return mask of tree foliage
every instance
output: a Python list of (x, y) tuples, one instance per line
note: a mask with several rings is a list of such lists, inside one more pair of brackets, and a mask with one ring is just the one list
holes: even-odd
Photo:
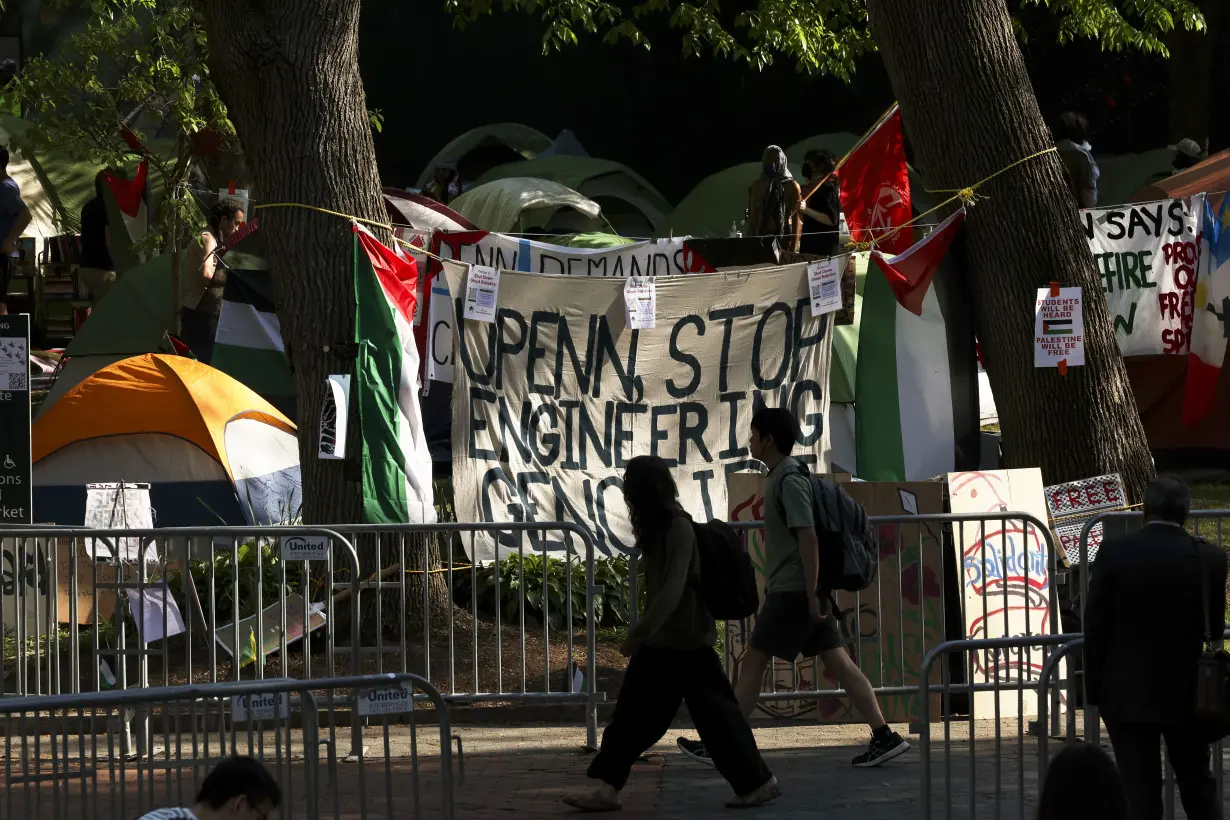
[[(869, 30), (865, 0), (758, 0), (750, 11), (726, 12), (718, 0), (691, 2), (652, 0), (621, 4), (596, 0), (445, 0), (446, 8), (463, 27), (500, 9), (536, 15), (544, 22), (543, 53), (578, 44), (578, 34), (599, 35), (608, 43), (624, 41), (649, 49), (651, 43), (640, 24), (654, 15), (668, 15), (671, 26), (681, 32), (684, 53), (692, 57), (707, 52), (745, 62), (761, 70), (781, 59), (792, 60), (800, 71), (851, 80), (859, 57), (876, 49)], [(1011, 0), (1016, 12), (1043, 7), (1056, 17), (1060, 43), (1084, 39), (1096, 41), (1107, 51), (1133, 49), (1165, 57), (1170, 56), (1162, 37), (1178, 28), (1203, 32), (1206, 23), (1197, 3), (1190, 0)], [(1018, 22), (1017, 35), (1027, 39), (1028, 27)]]
[[(149, 147), (150, 173), (160, 178), (167, 196), (150, 228), (149, 244), (164, 242), (172, 225), (195, 219), (196, 210), (184, 192), (194, 156), (216, 150), (234, 135), (225, 107), (210, 81), (206, 66), (207, 42), (201, 18), (191, 0), (49, 0), (53, 6), (79, 16), (83, 26), (65, 37), (55, 55), (39, 55), (26, 62), (11, 91), (32, 124), (25, 140), (35, 151), (52, 150), (103, 166), (123, 167), (143, 155), (125, 135), (127, 128), (140, 144)], [(61, 220), (71, 227), (77, 215), (61, 214)]]

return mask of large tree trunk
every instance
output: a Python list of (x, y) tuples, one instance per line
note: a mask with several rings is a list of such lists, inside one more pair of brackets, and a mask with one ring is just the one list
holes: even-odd
[[(976, 327), (1000, 416), (1005, 463), (1009, 467), (1040, 466), (1047, 484), (1115, 472), (1122, 474), (1130, 496), (1138, 500), (1153, 470), (1145, 435), (1114, 335), (1105, 298), (1057, 155), (1050, 153), (1005, 172), (978, 190), (985, 198), (970, 209), (966, 225), (971, 279), (969, 286)], [(872, 31), (898, 99), (919, 170), (932, 190), (961, 189), (1054, 144), (1041, 115), (1003, 0), (867, 0)], [(1083, 289), (1086, 364), (1061, 376), (1057, 369), (1034, 369), (1034, 306), (1037, 290), (1053, 280)]]
[[(262, 203), (297, 203), (382, 222), (385, 218), (365, 96), (358, 68), (359, 0), (269, 0), (255, 5), (241, 0), (210, 0), (201, 4), (209, 37), (211, 74), (235, 125), (254, 186)], [(354, 373), (354, 356), (348, 351), (354, 338), (355, 306), (352, 229), (346, 219), (301, 207), (255, 208), (276, 288), (277, 309), (284, 344), (294, 375), (298, 402), (304, 523), (337, 526), (363, 520), (357, 428), (348, 443), (349, 456), (344, 462), (318, 459), (316, 438), (323, 401), (324, 380), (329, 373)], [(439, 574), (410, 576), (428, 584), (434, 609), (444, 612), (450, 605), (443, 577)], [(364, 576), (378, 569), (375, 544), (356, 543)], [(375, 230), (384, 242), (392, 242), (386, 231)], [(422, 601), (422, 589), (410, 599)], [(414, 565), (422, 566), (421, 552)]]

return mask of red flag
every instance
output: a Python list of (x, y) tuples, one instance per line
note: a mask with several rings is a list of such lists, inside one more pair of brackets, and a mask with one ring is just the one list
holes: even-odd
[(137, 217), (141, 208), (148, 172), (148, 163), (145, 159), (141, 161), (133, 180), (127, 181), (108, 173), (104, 175), (119, 208), (123, 214), (133, 218)]
[(859, 243), (875, 241), (877, 248), (892, 254), (903, 253), (913, 243), (913, 231), (908, 229), (892, 231), (908, 222), (912, 217), (909, 177), (903, 146), (900, 110), (895, 110), (850, 155), (839, 170), (841, 204), (853, 241)]
[(884, 274), (898, 302), (905, 308), (916, 315), (921, 316), (924, 298), (937, 270), (964, 220), (965, 212), (964, 208), (951, 215), (928, 235), (899, 255), (890, 258), (878, 251), (871, 252), (871, 258)]

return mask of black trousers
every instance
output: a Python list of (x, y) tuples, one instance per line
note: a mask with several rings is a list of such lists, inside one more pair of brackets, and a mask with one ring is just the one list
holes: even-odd
[(187, 308), (181, 308), (181, 340), (187, 345), (198, 360), (205, 364), (211, 364), (214, 342), (218, 321), (218, 315), (211, 312)]
[(707, 647), (690, 650), (676, 650), (642, 647), (632, 654), (618, 697), (611, 722), (604, 731), (600, 750), (588, 769), (587, 775), (621, 790), (625, 786), (633, 764), (669, 730), (681, 702), (685, 702), (700, 736), (718, 771), (732, 786), (736, 795), (748, 794), (764, 784), (772, 777), (758, 750), (751, 730), (741, 710), (715, 650)]
[(1164, 727), (1156, 724), (1139, 724), (1105, 720), (1114, 751), (1117, 766), (1125, 785), (1134, 820), (1160, 820), (1163, 816), (1161, 744), (1164, 739), (1184, 810), (1189, 820), (1220, 820), (1223, 814), (1217, 801), (1216, 784), (1210, 767), (1211, 747), (1188, 729)]

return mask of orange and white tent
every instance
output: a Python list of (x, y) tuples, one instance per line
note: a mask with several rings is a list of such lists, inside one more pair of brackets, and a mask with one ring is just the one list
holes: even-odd
[(302, 495), (296, 425), (242, 383), (194, 359), (164, 354), (146, 354), (114, 362), (78, 384), (38, 418), (33, 427), (34, 513), (37, 522), (79, 526), (85, 519), (86, 484), (116, 482), (149, 483), (156, 527), (205, 526), (283, 523), (299, 517)]

